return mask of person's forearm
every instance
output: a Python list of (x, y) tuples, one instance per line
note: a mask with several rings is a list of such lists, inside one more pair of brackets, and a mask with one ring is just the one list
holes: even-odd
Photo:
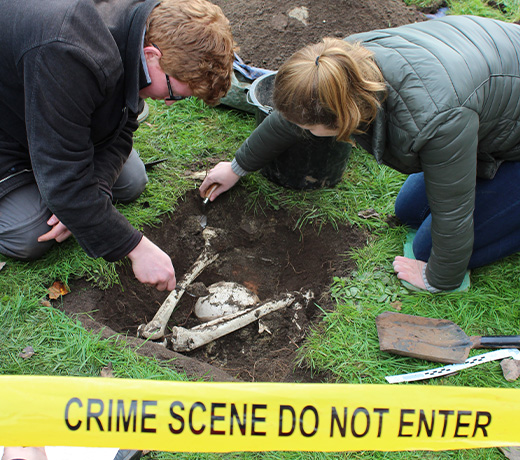
[(297, 142), (302, 139), (303, 130), (283, 118), (278, 112), (275, 111), (267, 117), (263, 121), (244, 142), (237, 151), (235, 157), (236, 163), (241, 169), (233, 171), (239, 175), (239, 171), (249, 172), (256, 171), (264, 167)]

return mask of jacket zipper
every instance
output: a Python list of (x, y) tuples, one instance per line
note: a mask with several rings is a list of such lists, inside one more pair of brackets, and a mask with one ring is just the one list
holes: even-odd
[(27, 172), (31, 172), (33, 170), (31, 169), (23, 169), (4, 178), (0, 180), (0, 183), (2, 183), (20, 174)]

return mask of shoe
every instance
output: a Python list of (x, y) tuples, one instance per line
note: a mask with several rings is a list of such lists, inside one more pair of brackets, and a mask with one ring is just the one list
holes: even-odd
[(137, 119), (138, 123), (140, 123), (146, 119), (148, 117), (149, 113), (149, 107), (146, 101), (142, 100), (142, 104), (140, 102), (139, 107), (140, 110)]

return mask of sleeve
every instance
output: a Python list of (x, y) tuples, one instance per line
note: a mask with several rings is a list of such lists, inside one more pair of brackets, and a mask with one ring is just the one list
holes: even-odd
[(475, 194), (478, 133), (478, 115), (469, 109), (459, 108), (438, 115), (429, 125), (436, 127), (420, 134), (423, 139), (428, 139), (418, 151), (425, 178), (426, 190), (432, 216), (432, 248), (425, 275), (429, 284), (438, 289), (449, 290), (459, 287), (465, 275), (473, 247), (473, 217)]
[(95, 154), (94, 159), (95, 175), (98, 180), (100, 188), (112, 197), (111, 189), (119, 176), (124, 164), (131, 152), (133, 144), (133, 134), (139, 125), (137, 121), (137, 115), (130, 112), (129, 116), (123, 118), (124, 126), (120, 131), (116, 139), (107, 146)]
[[(103, 257), (111, 261), (124, 257), (137, 245), (142, 236), (114, 207), (106, 188), (111, 187), (130, 151), (128, 144), (131, 140), (131, 127), (122, 130), (122, 135), (114, 141), (110, 147), (98, 153), (96, 158), (91, 133), (92, 114), (107, 98), (113, 96), (123, 72), (114, 65), (105, 67), (76, 46), (63, 43), (55, 42), (33, 49), (25, 55), (23, 63), (26, 121), (29, 151), (34, 174), (41, 194), (48, 207), (72, 233), (90, 257)], [(103, 177), (98, 176), (103, 168)]]
[(283, 118), (279, 112), (274, 111), (262, 121), (262, 122), (243, 143), (235, 154), (235, 161), (244, 172), (251, 172), (261, 169), (299, 140), (305, 135), (305, 131), (294, 124)]

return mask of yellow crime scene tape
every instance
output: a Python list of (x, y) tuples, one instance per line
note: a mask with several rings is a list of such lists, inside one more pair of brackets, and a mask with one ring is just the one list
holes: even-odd
[(186, 452), (286, 451), (360, 451), (445, 450), (520, 445), (520, 432), (517, 421), (520, 410), (520, 390), (416, 385), (382, 385), (176, 382), (101, 378), (2, 376), (0, 380), (0, 445), (111, 447), (126, 449)]

